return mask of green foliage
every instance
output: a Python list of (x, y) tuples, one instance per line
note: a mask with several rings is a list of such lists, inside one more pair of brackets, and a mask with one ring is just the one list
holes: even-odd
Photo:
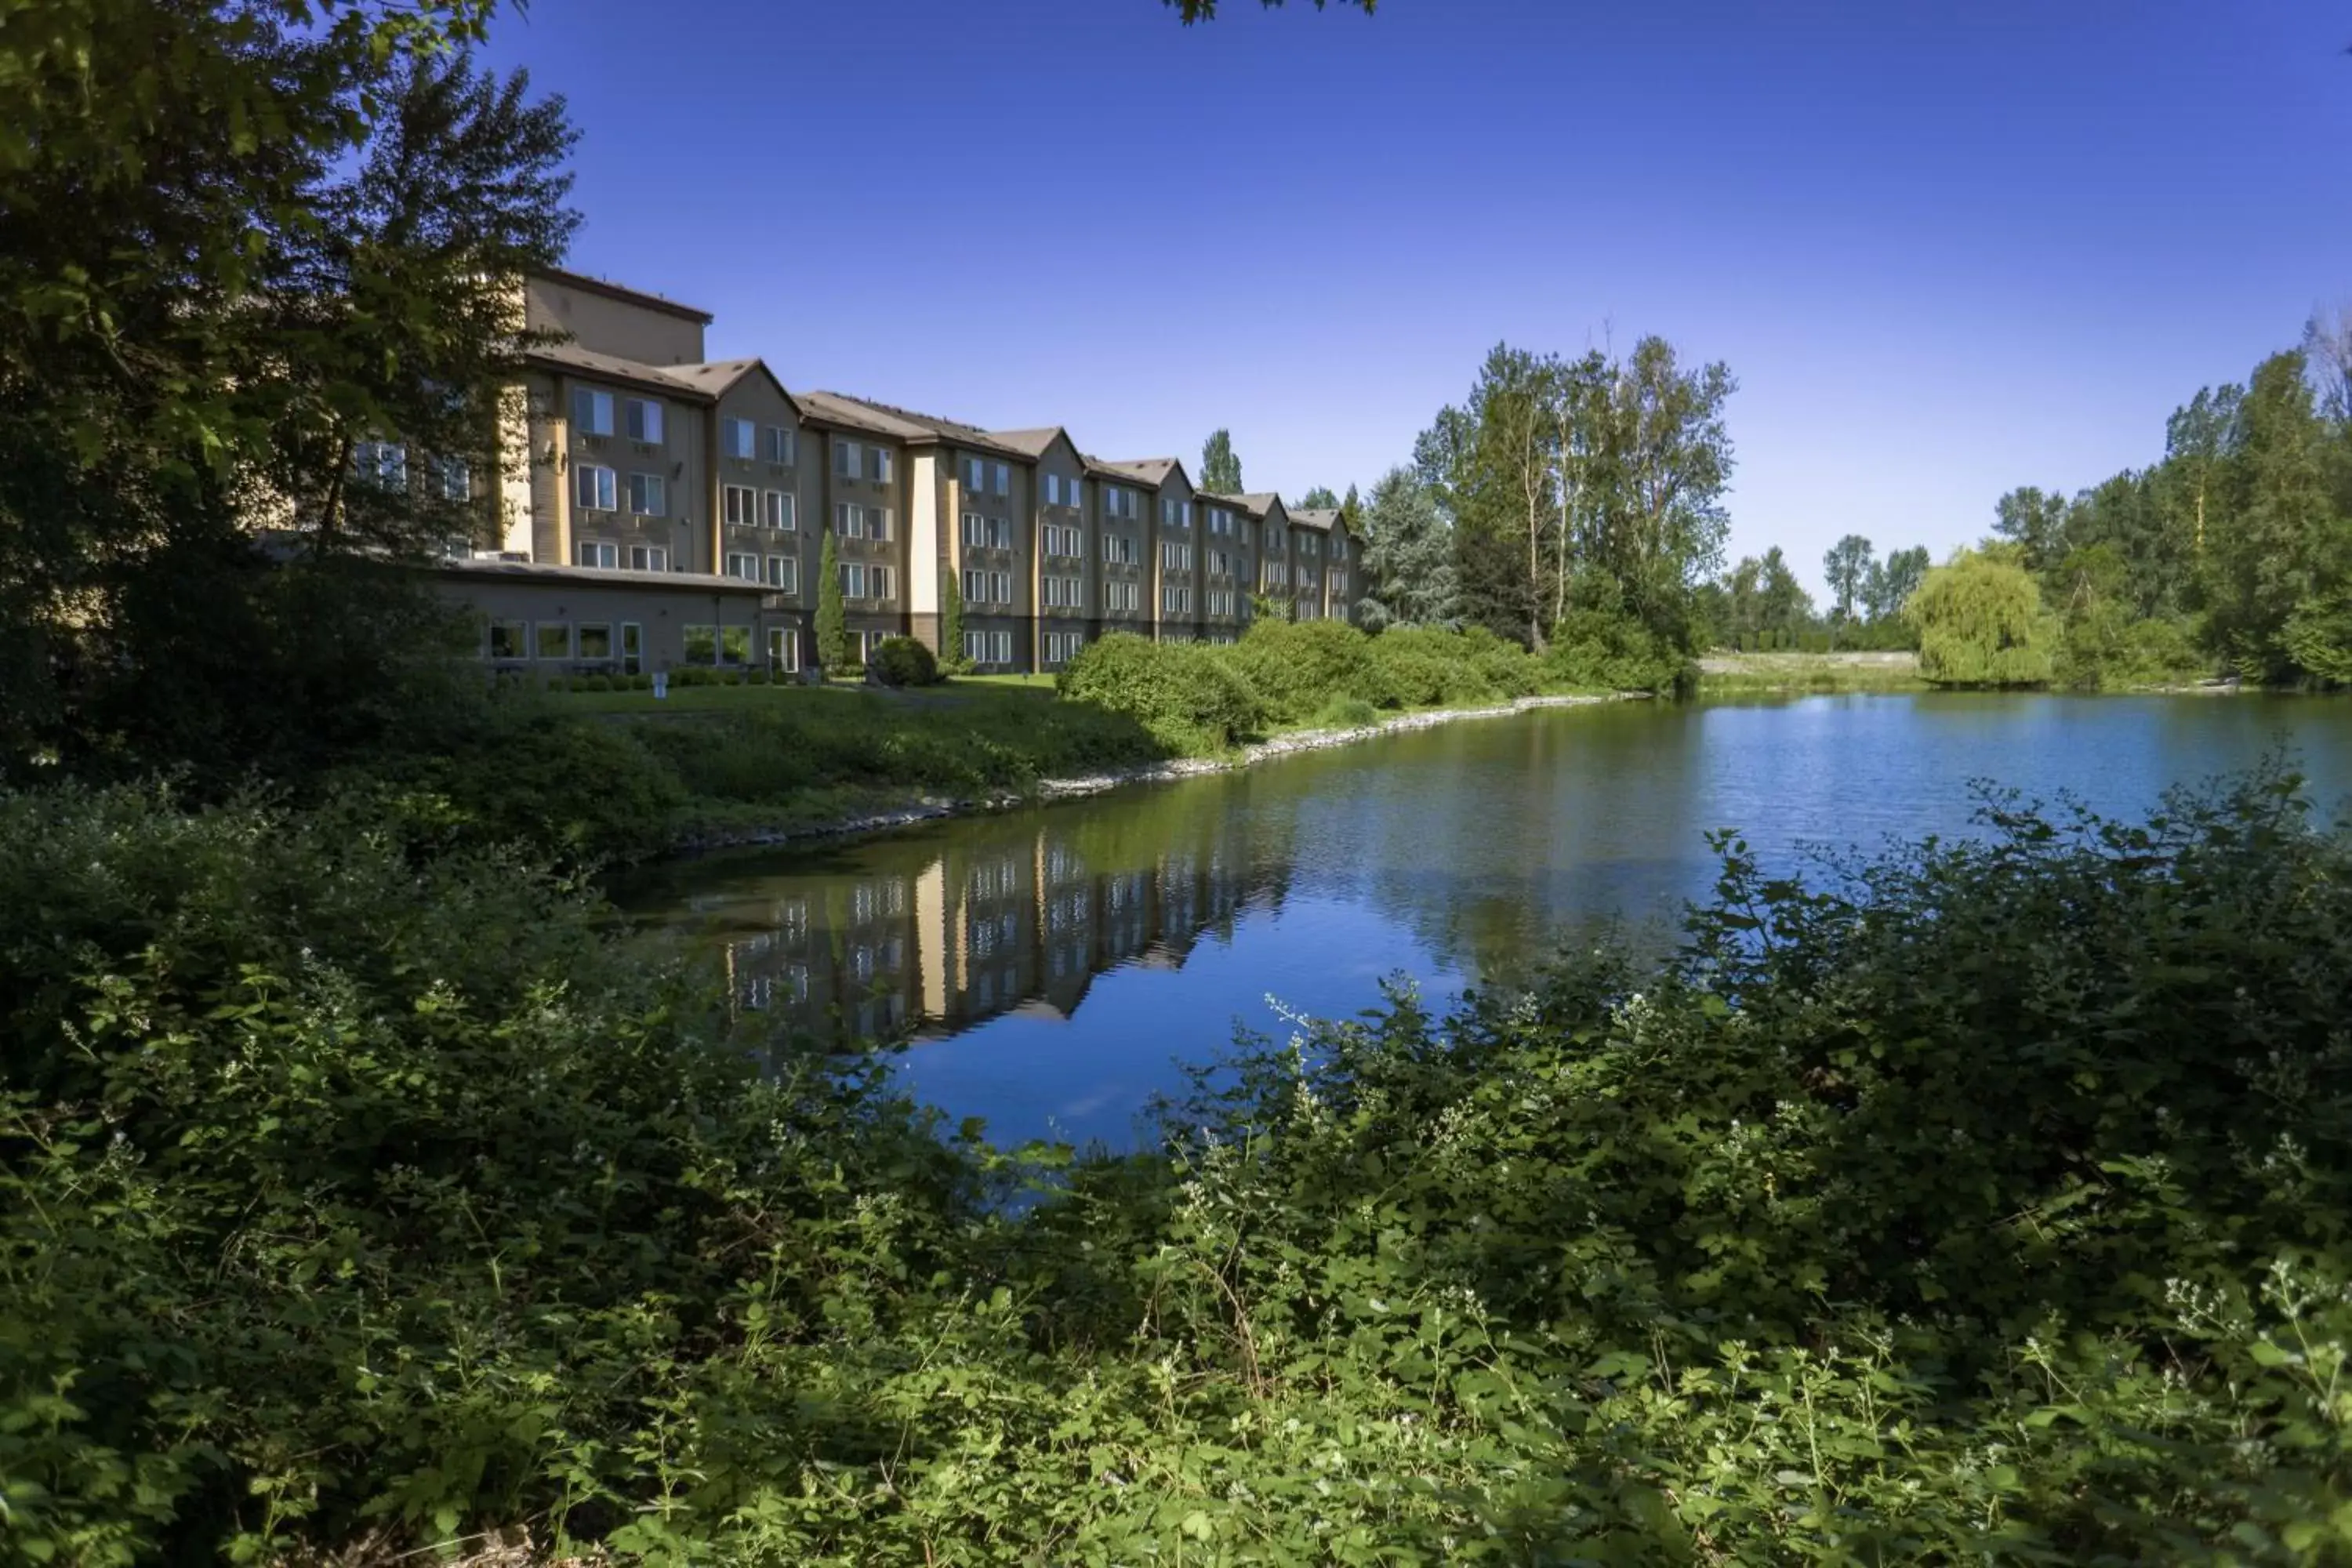
[(1203, 446), (1198, 479), (1199, 489), (1206, 492), (1226, 495), (1240, 495), (1244, 489), (1241, 462), (1234, 449), (1229, 430), (1220, 428), (1209, 437)]
[(893, 687), (923, 686), (936, 684), (943, 678), (936, 658), (926, 645), (912, 637), (896, 637), (881, 640), (875, 657), (876, 669), (882, 683)]
[(950, 674), (971, 673), (971, 664), (965, 652), (966, 609), (961, 588), (961, 572), (944, 569), (940, 574), (941, 619), (940, 664)]
[(1360, 556), (1363, 575), (1362, 624), (1374, 631), (1401, 626), (1449, 626), (1460, 620), (1460, 588), (1454, 538), (1432, 487), (1409, 468), (1398, 468), (1376, 482), (1370, 500), (1358, 519), (1363, 542)]
[(2075, 549), (2044, 578), (2061, 596), (2062, 620), (2053, 675), (2058, 684), (2078, 689), (2118, 689), (2190, 681), (2212, 674), (2212, 662), (2199, 653), (2190, 628), (2176, 617), (2138, 617), (2127, 599), (2126, 567), (2114, 546), (2103, 543)]
[(2294, 781), (2265, 774), (2126, 825), (1988, 799), (1980, 833), (1848, 865), (1817, 886), (1772, 874), (1727, 837), (1722, 883), (1662, 963), (1604, 946), (1437, 1017), (1407, 990), (1362, 1020), (1239, 1044), (1142, 1155), (1021, 1160), (943, 1140), (866, 1068), (768, 1039), (693, 976), (613, 942), (593, 902), (505, 851), (434, 852), (358, 803), (311, 816), (63, 791), (0, 805), (0, 1450), (13, 1559), (110, 1564), (413, 1552), (525, 1521), (553, 1543), (665, 1563), (978, 1562), (2328, 1562), (2352, 1551), (2352, 1442), (2342, 1395), (2352, 1317), (2352, 1070), (2341, 1037), (2341, 976), (2352, 960), (2352, 842), (2312, 830)]
[(2052, 679), (2057, 629), (2054, 618), (2043, 609), (2038, 586), (2023, 566), (1995, 552), (1962, 551), (1944, 566), (1931, 570), (1906, 606), (1906, 616), (1919, 631), (1921, 676), (1938, 684), (1995, 686), (2040, 685)]
[(1113, 631), (1084, 647), (1056, 676), (1056, 689), (1063, 704), (1089, 707), (1131, 719), (1171, 752), (1205, 755), (1227, 750), (1259, 731), (1265, 721), (1265, 700), (1208, 645), (1155, 643), (1132, 634)]
[(857, 674), (847, 627), (838, 561), (838, 550), (834, 532), (828, 526), (823, 536), (819, 571), (819, 595), (814, 627), (819, 659), (829, 674)]

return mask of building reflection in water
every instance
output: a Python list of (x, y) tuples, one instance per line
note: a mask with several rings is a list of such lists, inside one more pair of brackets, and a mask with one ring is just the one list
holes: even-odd
[(1066, 1018), (1079, 1010), (1097, 975), (1128, 965), (1181, 970), (1204, 935), (1230, 936), (1234, 920), (1252, 910), (1279, 910), (1289, 883), (1286, 856), (1252, 853), (1245, 812), (1206, 812), (1175, 826), (1156, 822), (1156, 847), (1128, 853), (1123, 835), (1086, 818), (1041, 813), (980, 825), (964, 823), (950, 836), (872, 846), (850, 873), (837, 867), (730, 883), (692, 903), (693, 923), (717, 941), (738, 1007), (768, 1016), (780, 1029), (839, 1046), (879, 1039), (936, 1040), (961, 1034), (1008, 1012)]

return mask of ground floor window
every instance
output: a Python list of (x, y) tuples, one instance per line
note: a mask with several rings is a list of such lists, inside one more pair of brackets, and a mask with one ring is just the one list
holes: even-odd
[(624, 623), (621, 627), (621, 664), (622, 673), (633, 675), (639, 673), (643, 667), (643, 637), (641, 625), (634, 623)]
[(566, 660), (572, 657), (572, 627), (569, 622), (543, 622), (534, 624), (534, 658), (542, 660)]
[(689, 625), (683, 627), (683, 647), (685, 662), (690, 665), (712, 665), (717, 662), (718, 644), (718, 628), (709, 625)]
[(1045, 662), (1050, 666), (1058, 666), (1075, 658), (1085, 644), (1084, 633), (1076, 631), (1048, 631), (1044, 637)]
[(1008, 664), (1012, 663), (1012, 638), (1010, 631), (967, 631), (964, 635), (964, 655), (967, 660), (976, 665)]
[(747, 626), (722, 626), (719, 630), (719, 649), (720, 662), (730, 665), (747, 666), (751, 663), (751, 628)]
[(578, 658), (583, 661), (609, 661), (613, 656), (612, 626), (608, 624), (582, 624), (578, 629)]
[(488, 624), (488, 657), (494, 660), (520, 660), (529, 658), (529, 626), (525, 621), (492, 619)]
[(800, 642), (797, 627), (771, 627), (768, 632), (768, 661), (771, 670), (779, 673), (797, 673), (800, 668)]

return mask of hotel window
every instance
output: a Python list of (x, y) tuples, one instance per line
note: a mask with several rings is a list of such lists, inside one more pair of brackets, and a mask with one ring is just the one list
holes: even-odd
[(796, 463), (797, 454), (796, 433), (787, 428), (771, 426), (764, 429), (765, 457), (770, 463), (781, 465), (791, 465)]
[(1009, 466), (1001, 462), (993, 465), (992, 475), (992, 492), (995, 496), (1003, 497), (1009, 495), (1009, 483), (1010, 472)]
[(1048, 556), (1073, 560), (1081, 559), (1083, 548), (1082, 533), (1077, 528), (1066, 525), (1048, 524), (1042, 531), (1044, 552)]
[[(969, 631), (964, 634), (964, 650), (966, 658), (976, 664), (1009, 664), (1012, 660), (1012, 637), (1008, 631)], [(994, 945), (992, 930), (987, 944), (992, 950)]]
[(1191, 606), (1190, 586), (1179, 584), (1170, 584), (1165, 587), (1163, 595), (1163, 608), (1167, 613), (1175, 614), (1189, 613)]
[(626, 434), (634, 440), (651, 444), (661, 444), (664, 440), (664, 411), (661, 405), (646, 400), (631, 398), (626, 401), (625, 415)]
[(869, 568), (868, 575), (871, 596), (877, 599), (888, 599), (893, 597), (895, 593), (893, 570), (888, 566), (874, 565)]
[(1234, 532), (1234, 516), (1229, 510), (1223, 509), (1211, 509), (1208, 514), (1208, 528), (1211, 532), (1228, 536)]
[(406, 489), (406, 458), (404, 446), (394, 442), (368, 441), (357, 443), (353, 448), (352, 462), (355, 477), (373, 488), (389, 491), (399, 491)]
[(1345, 561), (1348, 557), (1348, 540), (1343, 536), (1335, 536), (1332, 545), (1332, 556), (1335, 561)]
[(627, 487), (628, 510), (633, 514), (642, 516), (658, 516), (667, 514), (666, 479), (658, 474), (633, 473), (628, 477)]
[(684, 659), (688, 664), (710, 665), (717, 663), (718, 647), (718, 629), (710, 625), (687, 625), (682, 631)]
[(764, 492), (762, 497), (764, 523), (769, 529), (782, 531), (795, 531), (797, 524), (796, 498), (792, 492), (770, 489)]
[(752, 582), (761, 582), (760, 558), (756, 553), (730, 552), (725, 558), (725, 574), (730, 577)]
[(610, 437), (614, 430), (614, 398), (610, 393), (584, 388), (574, 388), (572, 399), (572, 417), (575, 431), (579, 435), (593, 437)]
[(519, 620), (494, 620), (488, 623), (488, 657), (495, 660), (520, 660), (528, 657), (528, 623)]
[(843, 563), (837, 567), (842, 593), (845, 597), (861, 598), (866, 597), (866, 568), (863, 563)]
[(1082, 607), (1082, 580), (1076, 577), (1045, 577), (1041, 580), (1045, 605), (1049, 608), (1076, 610)]
[(988, 598), (988, 574), (982, 570), (967, 568), (961, 573), (961, 588), (967, 604), (983, 604), (991, 602)]
[(1104, 608), (1107, 612), (1135, 611), (1139, 606), (1139, 588), (1136, 582), (1129, 580), (1103, 584)]
[(1076, 657), (1084, 646), (1084, 634), (1077, 632), (1047, 632), (1044, 638), (1045, 661), (1050, 664), (1063, 664)]
[(583, 540), (575, 542), (575, 564), (585, 567), (606, 569), (615, 569), (618, 563), (618, 547), (611, 542)]
[(607, 661), (613, 657), (613, 639), (611, 625), (606, 623), (582, 624), (578, 629), (578, 657), (583, 660)]
[(968, 492), (977, 495), (984, 491), (984, 465), (982, 459), (969, 457), (964, 459), (964, 487)]
[(755, 457), (756, 430), (752, 420), (730, 417), (721, 421), (723, 455), (730, 458), (749, 460)]
[(1131, 517), (1132, 493), (1121, 487), (1106, 485), (1103, 489), (1103, 509), (1107, 516), (1117, 518)]
[(1231, 556), (1223, 551), (1213, 551), (1208, 553), (1207, 563), (1209, 573), (1215, 576), (1230, 576), (1232, 573)]
[(845, 477), (858, 477), (862, 472), (861, 451), (857, 442), (837, 438), (834, 443), (834, 473)]
[(612, 510), (615, 509), (615, 473), (612, 468), (593, 465), (580, 465), (574, 468), (575, 487), (574, 504), (582, 510)]
[(465, 459), (457, 458), (443, 458), (436, 460), (434, 466), (436, 489), (441, 500), (455, 503), (465, 503), (472, 500), (469, 466)]
[(798, 561), (796, 556), (772, 554), (766, 557), (766, 583), (772, 589), (787, 594), (796, 594), (798, 590)]
[(893, 455), (889, 450), (878, 447), (868, 447), (866, 451), (867, 462), (867, 477), (876, 483), (889, 483), (893, 477)]
[(1163, 543), (1163, 567), (1170, 571), (1189, 571), (1192, 566), (1192, 548), (1189, 544), (1169, 542)]
[(1319, 554), (1319, 542), (1317, 537), (1311, 534), (1302, 537), (1297, 552), (1303, 556), (1315, 556)]
[(730, 626), (719, 628), (719, 656), (722, 663), (737, 665), (748, 665), (751, 658), (751, 627), (747, 626)]
[(542, 622), (534, 624), (534, 657), (539, 659), (562, 660), (572, 658), (572, 629), (569, 622)]
[(800, 668), (800, 638), (795, 629), (788, 627), (771, 628), (769, 646), (771, 669), (785, 672), (797, 672)]
[(665, 546), (632, 545), (628, 551), (631, 570), (660, 573), (668, 571), (668, 552)]
[(989, 574), (992, 602), (1009, 605), (1013, 602), (1013, 581), (1010, 573), (993, 572)]
[(869, 507), (866, 509), (866, 536), (869, 540), (887, 542), (891, 538), (892, 512), (888, 508)]
[(724, 519), (727, 525), (733, 527), (752, 527), (758, 525), (759, 516), (757, 492), (749, 487), (729, 485), (722, 488)]
[(1103, 558), (1108, 564), (1132, 566), (1138, 563), (1138, 542), (1129, 536), (1103, 535)]

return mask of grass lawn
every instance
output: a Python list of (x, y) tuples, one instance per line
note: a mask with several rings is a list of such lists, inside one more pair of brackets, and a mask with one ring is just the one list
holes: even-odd
[(1897, 692), (1928, 690), (1928, 684), (1918, 677), (1916, 655), (1908, 652), (1856, 652), (1815, 654), (1778, 652), (1710, 655), (1701, 660), (1700, 695), (1714, 696), (1857, 692)]

